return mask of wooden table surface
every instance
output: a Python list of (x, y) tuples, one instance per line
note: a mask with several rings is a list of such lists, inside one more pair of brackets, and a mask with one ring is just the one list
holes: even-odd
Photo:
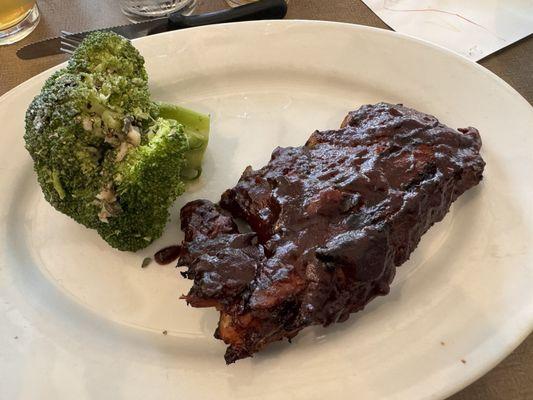
[[(0, 95), (33, 76), (65, 60), (65, 56), (60, 55), (27, 61), (19, 60), (15, 54), (16, 50), (23, 45), (45, 38), (58, 35), (59, 30), (76, 31), (106, 27), (129, 22), (119, 11), (118, 0), (38, 0), (42, 15), (40, 23), (34, 32), (21, 42), (13, 45), (0, 47)], [(533, 399), (533, 335), (532, 335), (498, 366), (476, 382), (450, 398), (449, 400), (510, 400)], [(529, 37), (479, 62), (505, 80), (526, 98), (529, 102), (533, 104), (533, 38)], [(314, 19), (348, 22), (390, 29), (359, 0), (290, 0), (288, 18), (295, 19)], [(210, 11), (226, 7), (224, 0), (198, 0), (200, 4), (198, 12)]]

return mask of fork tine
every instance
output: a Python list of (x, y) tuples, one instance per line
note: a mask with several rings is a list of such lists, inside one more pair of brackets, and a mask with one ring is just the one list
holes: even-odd
[(68, 54), (73, 54), (74, 50), (79, 46), (80, 42), (72, 38), (67, 38), (62, 36), (61, 39), (61, 46), (60, 51), (61, 51)]
[(60, 34), (60, 38), (65, 40), (80, 41), (82, 40), (75, 34), (71, 34), (63, 31)]
[(66, 42), (75, 43), (79, 43), (83, 40), (82, 38), (77, 36), (77, 34), (72, 34), (68, 32), (64, 31), (61, 31), (60, 36), (61, 40)]
[(71, 50), (61, 47), (60, 50), (61, 52), (72, 55), (73, 54), (73, 50)]
[(67, 42), (61, 41), (61, 45), (65, 48), (67, 49), (74, 50), (78, 47), (76, 46), (78, 45)]
[(84, 39), (84, 35), (79, 33), (73, 33), (66, 31), (60, 31), (61, 46), (60, 50), (68, 54), (72, 54)]
[(62, 43), (68, 44), (74, 47), (77, 47), (80, 43), (81, 42), (70, 38), (61, 38), (61, 43), (64, 44)]

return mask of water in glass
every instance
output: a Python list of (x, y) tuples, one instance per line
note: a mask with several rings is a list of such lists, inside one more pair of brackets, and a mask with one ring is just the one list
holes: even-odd
[[(231, 7), (235, 7), (251, 3), (252, 3), (258, 0), (226, 0), (226, 1)], [(288, 2), (288, 0), (287, 0), (287, 4)]]
[(174, 12), (179, 11), (185, 14), (191, 13), (196, 5), (196, 0), (121, 0), (122, 11), (129, 17), (133, 19), (142, 19), (162, 17)]

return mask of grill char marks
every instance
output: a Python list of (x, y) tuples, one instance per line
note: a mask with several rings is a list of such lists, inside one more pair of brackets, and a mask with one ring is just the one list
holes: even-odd
[[(222, 313), (215, 336), (229, 345), (225, 358), (228, 363), (250, 356), (270, 342), (292, 337), (305, 327), (345, 321), (351, 313), (361, 310), (374, 297), (387, 294), (395, 273), (395, 268), (406, 261), (424, 233), (435, 223), (442, 219), (455, 199), (481, 180), (484, 164), (479, 154), (481, 143), (478, 131), (473, 128), (454, 130), (439, 123), (436, 118), (399, 105), (381, 103), (365, 106), (348, 114), (339, 130), (314, 132), (303, 147), (276, 148), (268, 164), (257, 171), (247, 168), (235, 187), (224, 192), (218, 205), (202, 199), (188, 204), (180, 211), (185, 237), (179, 265), (189, 267), (183, 275), (195, 281), (192, 289), (184, 298), (194, 307), (215, 307)], [(243, 219), (252, 229), (252, 233), (240, 233), (232, 217)]]

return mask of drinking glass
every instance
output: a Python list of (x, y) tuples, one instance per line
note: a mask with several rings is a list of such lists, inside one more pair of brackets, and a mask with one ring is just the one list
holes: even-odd
[(121, 6), (122, 10), (128, 17), (130, 19), (134, 21), (144, 20), (146, 19), (163, 17), (171, 13), (178, 11), (185, 15), (191, 14), (196, 6), (196, 0), (121, 0)]
[(232, 7), (236, 7), (242, 5), (251, 3), (257, 0), (226, 0), (227, 3)]
[(40, 16), (38, 8), (35, 0), (0, 0), (0, 45), (5, 45), (14, 43), (22, 39), (32, 32), (39, 22)]
[[(252, 3), (258, 0), (226, 0), (226, 3), (232, 7), (235, 7), (251, 3)], [(288, 3), (289, 1), (287, 0), (286, 2)]]

